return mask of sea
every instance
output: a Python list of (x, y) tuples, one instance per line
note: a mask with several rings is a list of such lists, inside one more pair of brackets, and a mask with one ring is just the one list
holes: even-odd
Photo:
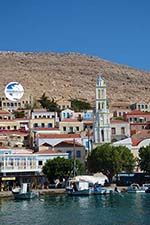
[(0, 225), (150, 225), (150, 194), (142, 193), (119, 193), (117, 194), (108, 195), (102, 196), (103, 195), (91, 196), (69, 196), (65, 194), (61, 195), (50, 195), (40, 196), (39, 198), (30, 200), (0, 199)]

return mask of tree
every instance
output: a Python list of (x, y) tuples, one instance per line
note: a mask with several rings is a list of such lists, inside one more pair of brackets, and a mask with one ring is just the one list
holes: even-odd
[(71, 99), (71, 108), (75, 111), (79, 111), (91, 109), (91, 106), (89, 102), (77, 99)]
[(142, 146), (139, 150), (139, 157), (140, 157), (139, 161), (139, 165), (142, 171), (143, 170), (144, 172), (148, 172), (146, 173), (150, 174), (150, 144), (149, 146), (143, 147)]
[(123, 146), (116, 146), (118, 147), (109, 144), (105, 144), (95, 148), (88, 157), (87, 162), (88, 170), (95, 173), (98, 172), (103, 172), (109, 179), (111, 181), (113, 176), (118, 173), (122, 171), (130, 172), (133, 171), (135, 165), (135, 161), (133, 155), (128, 148), (127, 148)]
[(13, 113), (15, 116), (15, 118), (24, 118), (25, 117), (25, 113), (23, 109), (22, 111), (14, 111)]
[(42, 107), (47, 109), (49, 102), (49, 100), (45, 93), (43, 93), (39, 101)]
[[(72, 175), (73, 175), (73, 160), (69, 159), (67, 159), (58, 157), (51, 160), (47, 160), (47, 161), (43, 167), (43, 173), (46, 175), (50, 182), (52, 182), (56, 179), (68, 178), (69, 177)], [(84, 167), (79, 161), (80, 160), (76, 160), (76, 164), (77, 174), (83, 173)]]
[(47, 109), (49, 111), (53, 112), (57, 112), (61, 111), (59, 110), (59, 106), (58, 105), (54, 99), (53, 97), (51, 101), (45, 94), (44, 92), (43, 95), (41, 97), (39, 101), (42, 107)]

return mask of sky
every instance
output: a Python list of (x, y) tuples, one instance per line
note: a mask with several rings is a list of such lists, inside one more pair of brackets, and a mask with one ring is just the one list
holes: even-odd
[(150, 71), (150, 0), (0, 0), (0, 51), (38, 52), (58, 52), (62, 53), (71, 52), (75, 52), (95, 56), (116, 63), (128, 65), (143, 70)]

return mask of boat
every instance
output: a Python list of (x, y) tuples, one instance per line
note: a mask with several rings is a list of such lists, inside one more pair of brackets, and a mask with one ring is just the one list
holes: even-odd
[(87, 196), (91, 194), (91, 189), (89, 187), (89, 183), (85, 181), (70, 181), (69, 184), (70, 185), (66, 187), (67, 194), (69, 195), (76, 196)]
[(31, 190), (30, 185), (30, 183), (22, 183), (22, 184), (21, 188), (18, 188), (12, 189), (12, 193), (13, 193), (15, 199), (25, 200), (27, 199), (31, 199), (35, 198), (39, 196), (39, 193)]
[(150, 188), (150, 183), (146, 183), (142, 185), (142, 187), (145, 191)]
[(145, 191), (145, 193), (150, 193), (150, 185)]
[(146, 191), (144, 189), (139, 186), (139, 184), (135, 183), (134, 183), (130, 185), (127, 190), (128, 193), (143, 193)]
[(113, 190), (108, 188), (106, 188), (102, 186), (100, 185), (102, 184), (94, 184), (94, 185), (91, 190), (92, 190), (91, 193), (91, 194), (98, 195), (104, 195), (113, 193)]

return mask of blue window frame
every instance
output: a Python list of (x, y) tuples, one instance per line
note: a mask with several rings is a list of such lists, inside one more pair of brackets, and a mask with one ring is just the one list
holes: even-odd
[(81, 151), (79, 150), (76, 151), (76, 156), (77, 158), (81, 158)]

